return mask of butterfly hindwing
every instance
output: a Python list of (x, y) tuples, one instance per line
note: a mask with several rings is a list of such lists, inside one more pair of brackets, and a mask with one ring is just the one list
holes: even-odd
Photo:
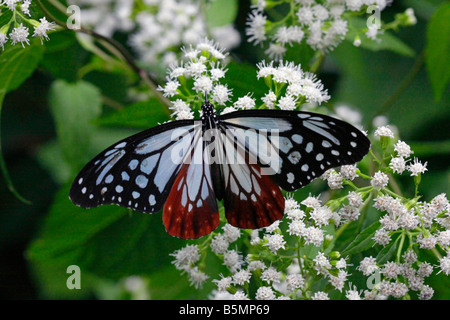
[(171, 160), (174, 151), (181, 157), (183, 153), (188, 153), (193, 144), (194, 128), (194, 121), (186, 120), (161, 125), (129, 137), (117, 143), (103, 151), (85, 166), (74, 180), (69, 195), (70, 199), (76, 204), (84, 208), (90, 208), (105, 204), (114, 204), (147, 213), (157, 212), (162, 208), (177, 174), (181, 168), (182, 162), (177, 163)]
[(218, 207), (214, 190), (210, 167), (208, 162), (204, 160), (205, 148), (205, 141), (198, 139), (195, 144), (191, 159), (183, 165), (174, 182), (164, 207), (163, 214), (163, 222), (166, 229), (170, 235), (179, 237), (185, 239), (197, 238), (210, 233), (217, 228), (220, 222), (219, 217)]
[(261, 146), (269, 139), (271, 147), (279, 155), (273, 174), (273, 180), (282, 188), (288, 191), (295, 190), (306, 185), (316, 178), (321, 176), (328, 169), (343, 165), (353, 164), (361, 160), (367, 153), (370, 147), (370, 142), (360, 130), (345, 122), (331, 117), (315, 113), (295, 111), (267, 110), (252, 111), (239, 111), (227, 114), (222, 117), (224, 127), (235, 130), (241, 130), (248, 129), (256, 131), (258, 138), (263, 137), (263, 141), (257, 141), (258, 151), (255, 146), (247, 145), (248, 150), (261, 162), (264, 155), (260, 151)]
[[(253, 229), (265, 227), (282, 218), (284, 211), (284, 199), (280, 189), (270, 176), (263, 173), (255, 158), (248, 152), (244, 146), (239, 143), (233, 143), (236, 141), (230, 133), (227, 137), (222, 130), (221, 141), (225, 147), (221, 149), (222, 153), (222, 173), (224, 184), (224, 201), (225, 213), (228, 223), (239, 228), (248, 228)], [(234, 144), (234, 148), (229, 147)]]

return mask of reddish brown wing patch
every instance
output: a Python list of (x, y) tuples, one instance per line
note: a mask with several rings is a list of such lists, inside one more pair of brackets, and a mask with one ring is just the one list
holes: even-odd
[(217, 228), (220, 222), (219, 217), (218, 208), (211, 182), (211, 175), (208, 166), (203, 164), (191, 165), (185, 164), (176, 178), (163, 210), (163, 223), (167, 231), (170, 235), (186, 239), (198, 238), (208, 234)]
[[(231, 225), (241, 228), (255, 229), (265, 227), (282, 218), (284, 213), (285, 200), (278, 185), (273, 181), (269, 175), (262, 175), (260, 166), (254, 164), (233, 165), (236, 166), (241, 166), (237, 171), (231, 164), (228, 178), (224, 200), (226, 218)], [(248, 186), (250, 182), (251, 190)]]

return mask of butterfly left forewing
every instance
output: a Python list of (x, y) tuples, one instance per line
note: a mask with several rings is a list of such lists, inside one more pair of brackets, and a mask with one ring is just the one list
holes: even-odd
[(188, 153), (191, 147), (194, 134), (194, 121), (186, 120), (164, 124), (137, 134), (120, 141), (103, 151), (85, 166), (76, 177), (69, 192), (69, 197), (75, 204), (84, 208), (90, 208), (106, 204), (114, 204), (147, 213), (157, 212), (161, 209), (166, 199), (176, 175), (181, 168), (182, 162), (176, 163), (171, 160), (174, 150), (178, 150), (180, 158), (183, 152)]

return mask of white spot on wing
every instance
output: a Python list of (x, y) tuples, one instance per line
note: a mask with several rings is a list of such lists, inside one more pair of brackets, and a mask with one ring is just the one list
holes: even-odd
[(156, 204), (155, 196), (152, 194), (150, 194), (149, 199), (149, 203), (152, 207), (153, 206)]
[(114, 147), (117, 148), (121, 148), (125, 147), (127, 143), (126, 142), (122, 142), (118, 144)]
[(287, 175), (287, 182), (291, 184), (294, 182), (295, 177), (293, 173), (291, 172), (290, 171)]
[(289, 161), (293, 164), (297, 164), (300, 160), (301, 158), (301, 154), (297, 151), (295, 151), (291, 153), (288, 157)]
[(137, 185), (141, 188), (145, 188), (147, 186), (148, 180), (145, 176), (141, 175), (139, 175), (136, 177), (136, 181), (135, 181)]
[(105, 183), (109, 183), (108, 184), (112, 182), (114, 178), (111, 174), (107, 176), (105, 180)]
[(292, 139), (295, 143), (300, 144), (303, 142), (303, 137), (301, 135), (297, 134), (293, 134), (292, 137)]
[(129, 164), (129, 168), (132, 170), (136, 169), (137, 165), (138, 167), (139, 161), (135, 159), (134, 159), (132, 160), (131, 160)]
[(135, 191), (133, 191), (132, 194), (133, 198), (136, 199), (140, 197), (140, 193)]

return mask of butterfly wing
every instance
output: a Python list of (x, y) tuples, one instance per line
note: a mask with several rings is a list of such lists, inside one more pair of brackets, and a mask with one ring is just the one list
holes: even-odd
[(185, 155), (191, 152), (194, 140), (194, 120), (181, 120), (167, 123), (142, 132), (122, 140), (103, 151), (98, 155), (83, 168), (75, 179), (70, 190), (69, 197), (75, 204), (84, 208), (90, 208), (106, 204), (114, 204), (147, 213), (157, 212), (161, 209), (170, 191), (172, 184), (181, 168)]
[[(321, 176), (328, 169), (342, 165), (353, 164), (359, 161), (368, 153), (370, 146), (370, 141), (359, 129), (345, 122), (335, 118), (315, 113), (295, 111), (269, 110), (259, 110), (255, 111), (238, 111), (221, 116), (222, 126), (226, 129), (237, 132), (235, 137), (245, 146), (249, 153), (256, 157), (259, 163), (276, 162), (273, 167), (272, 178), (279, 186), (288, 191), (295, 190), (306, 185), (316, 178)], [(254, 142), (249, 142), (245, 139), (253, 134), (248, 131), (256, 133)], [(275, 154), (270, 156), (260, 150), (273, 150)]]
[(179, 237), (185, 239), (197, 238), (210, 233), (217, 228), (220, 222), (219, 217), (218, 207), (214, 190), (210, 166), (204, 157), (206, 150), (206, 142), (202, 139), (196, 138), (192, 157), (184, 163), (174, 182), (164, 207), (163, 214), (163, 222), (166, 229), (170, 235)]
[(255, 159), (242, 144), (237, 143), (233, 134), (225, 134), (224, 129), (216, 135), (219, 139), (216, 148), (220, 156), (223, 184), (224, 189), (221, 193), (224, 199), (225, 214), (228, 221), (231, 225), (241, 228), (248, 228), (253, 229), (265, 227), (282, 218), (284, 211), (284, 199), (279, 187), (269, 175), (264, 175), (260, 166)]

